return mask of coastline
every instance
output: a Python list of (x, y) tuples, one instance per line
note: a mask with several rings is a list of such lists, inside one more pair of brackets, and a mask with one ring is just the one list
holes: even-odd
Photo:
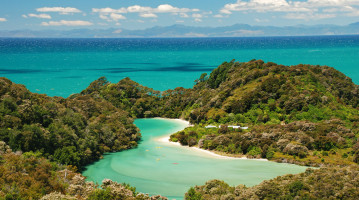
[[(245, 160), (249, 159), (252, 160), (265, 161), (269, 161), (266, 159), (254, 159), (248, 158), (245, 156), (239, 157), (235, 157), (223, 155), (221, 155), (209, 150), (202, 149), (198, 147), (194, 146), (195, 147), (184, 146), (182, 145), (178, 142), (174, 142), (170, 141), (170, 135), (173, 134), (172, 132), (171, 134), (167, 135), (166, 136), (157, 138), (156, 141), (158, 141), (162, 143), (165, 143), (169, 145), (181, 146), (181, 147), (189, 149), (193, 151), (198, 151), (200, 152), (208, 155), (215, 158), (226, 159), (234, 159)], [(191, 126), (193, 126), (188, 121), (181, 119), (174, 119), (166, 118), (156, 117), (156, 119), (170, 120), (174, 120), (181, 124), (185, 126), (184, 128)]]

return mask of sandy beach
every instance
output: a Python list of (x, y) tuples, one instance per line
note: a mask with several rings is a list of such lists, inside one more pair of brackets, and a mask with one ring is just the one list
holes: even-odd
[[(155, 139), (158, 141), (162, 143), (165, 143), (169, 145), (181, 146), (181, 147), (190, 149), (194, 151), (197, 151), (215, 158), (228, 159), (242, 159), (240, 160), (249, 159), (245, 156), (241, 157), (235, 157), (220, 155), (214, 152), (196, 147), (183, 146), (178, 142), (172, 142), (168, 139), (170, 139), (170, 135), (169, 135)], [(157, 119), (173, 120), (185, 126), (183, 127), (185, 128), (189, 126), (192, 126), (188, 121), (180, 119), (173, 119), (163, 118), (159, 118)], [(252, 159), (254, 160), (265, 161), (269, 161), (266, 159)]]

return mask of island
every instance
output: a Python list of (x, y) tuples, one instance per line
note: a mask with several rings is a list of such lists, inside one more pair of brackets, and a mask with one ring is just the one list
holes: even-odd
[(265, 198), (302, 199), (355, 199), (359, 198), (358, 186), (359, 138), (359, 93), (358, 88), (349, 77), (331, 67), (307, 65), (284, 66), (270, 62), (266, 63), (261, 60), (252, 60), (248, 62), (225, 62), (208, 74), (202, 74), (194, 83), (192, 89), (178, 88), (162, 92), (143, 86), (127, 78), (117, 83), (109, 83), (104, 76), (93, 82), (84, 90), (67, 98), (48, 96), (29, 92), (23, 85), (18, 85), (5, 78), (0, 78), (0, 142), (0, 184), (1, 190), (0, 197), (6, 199), (51, 199), (55, 198), (68, 199), (167, 199), (161, 195), (149, 196), (138, 192), (128, 184), (121, 184), (108, 180), (104, 180), (101, 187), (85, 180), (81, 173), (85, 166), (99, 160), (108, 152), (124, 151), (137, 147), (141, 140), (139, 129), (134, 125), (134, 119), (159, 117), (186, 119), (193, 125), (170, 136), (170, 140), (184, 145), (193, 146), (228, 156), (266, 159), (277, 162), (316, 167), (320, 169), (308, 168), (304, 173), (280, 176), (251, 187), (243, 185), (231, 186), (220, 180), (209, 180), (204, 186), (192, 186), (185, 195), (185, 199), (261, 199)]

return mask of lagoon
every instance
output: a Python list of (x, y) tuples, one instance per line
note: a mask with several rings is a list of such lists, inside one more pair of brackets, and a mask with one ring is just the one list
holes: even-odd
[(247, 186), (252, 186), (258, 184), (264, 180), (271, 179), (284, 174), (294, 174), (304, 172), (306, 168), (301, 166), (271, 162), (261, 160), (241, 159), (229, 158), (218, 156), (214, 156), (205, 152), (163, 141), (163, 138), (183, 129), (188, 125), (182, 121), (171, 119), (152, 118), (154, 119), (139, 119), (135, 120), (136, 126), (141, 130), (142, 136), (142, 140), (137, 148), (120, 152), (104, 154), (104, 158), (88, 166), (83, 173), (87, 180), (96, 182), (100, 184), (105, 178), (122, 183), (128, 183), (132, 186), (136, 187), (138, 192), (147, 193), (154, 195), (159, 194), (169, 197), (169, 199), (182, 199), (185, 193), (191, 186), (202, 185), (207, 181), (213, 179), (218, 179), (223, 180), (231, 185), (245, 184)]

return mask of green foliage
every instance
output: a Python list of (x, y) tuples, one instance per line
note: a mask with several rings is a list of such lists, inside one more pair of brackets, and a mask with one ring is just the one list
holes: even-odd
[(256, 157), (256, 156), (261, 154), (261, 149), (258, 147), (256, 146), (252, 146), (248, 148), (248, 155), (255, 157)]
[(202, 196), (201, 193), (197, 192), (192, 186), (185, 195), (185, 199), (188, 200), (202, 200)]
[(263, 182), (258, 185), (248, 188), (241, 185), (234, 187), (229, 186), (223, 182), (215, 180), (209, 181), (204, 185), (191, 188), (186, 194), (191, 194), (202, 195), (203, 199), (332, 199), (335, 195), (335, 199), (359, 199), (359, 193), (357, 189), (358, 181), (353, 177), (357, 177), (358, 173), (358, 166), (339, 167), (323, 168), (315, 170), (309, 169), (303, 173), (295, 175), (288, 175), (282, 176)]
[(274, 157), (274, 151), (269, 151), (268, 153), (267, 151), (266, 157), (269, 161), (270, 160)]
[(304, 183), (303, 185), (302, 181), (298, 181), (300, 180), (296, 181), (295, 181), (288, 185), (289, 189), (289, 191), (293, 197), (297, 196), (297, 195), (304, 187)]
[(22, 153), (24, 154), (22, 155), (26, 158), (31, 158), (32, 157), (37, 158), (41, 158), (42, 157), (42, 153), (38, 151), (35, 152), (31, 151), (29, 152)]
[(99, 200), (114, 199), (114, 197), (113, 196), (110, 188), (105, 188), (107, 189), (97, 189), (92, 192), (88, 197), (88, 200)]
[(62, 199), (67, 200), (82, 199), (105, 200), (109, 199), (138, 200), (165, 199), (161, 196), (153, 197), (136, 192), (136, 188), (126, 184), (121, 184), (105, 179), (100, 188), (91, 182), (85, 182), (86, 178), (75, 172), (76, 168), (62, 165), (50, 161), (42, 157), (40, 152), (13, 153), (6, 144), (0, 140), (0, 157), (3, 162), (0, 162), (0, 199), (41, 199), (45, 200)]
[(70, 164), (72, 164), (76, 166), (79, 166), (80, 156), (78, 152), (77, 152), (75, 147), (73, 146), (67, 146), (69, 147), (64, 147), (60, 149), (57, 149), (54, 154), (54, 159), (60, 163), (63, 163), (67, 165)]
[(225, 62), (217, 68), (212, 71), (207, 81), (208, 85), (212, 88), (218, 88), (219, 85), (226, 80), (229, 69), (233, 66), (233, 62), (228, 63), (226, 62)]
[[(110, 83), (103, 77), (91, 83), (87, 89), (66, 99), (58, 97), (49, 97), (29, 92), (24, 86), (14, 84), (6, 78), (0, 78), (0, 139), (9, 144), (12, 149), (27, 152), (23, 155), (24, 159), (38, 159), (41, 155), (62, 163), (81, 167), (101, 157), (104, 152), (117, 151), (136, 147), (141, 135), (133, 124), (133, 117), (152, 117), (185, 118), (195, 125), (171, 136), (171, 141), (177, 141), (184, 145), (192, 146), (197, 145), (202, 148), (234, 154), (246, 154), (252, 157), (265, 157), (269, 159), (292, 159), (311, 164), (320, 162), (327, 163), (334, 157), (338, 157), (337, 163), (359, 162), (359, 145), (357, 145), (359, 128), (359, 89), (350, 79), (333, 68), (325, 66), (297, 65), (288, 67), (269, 62), (265, 63), (261, 60), (254, 60), (244, 63), (234, 62), (224, 63), (214, 70), (210, 75), (202, 74), (192, 89), (178, 88), (161, 92), (142, 86), (126, 77), (116, 84)], [(306, 185), (312, 185), (306, 180), (299, 180), (286, 188), (287, 195), (282, 198), (325, 198), (328, 194), (317, 194), (313, 197), (311, 193), (306, 192)], [(220, 185), (218, 194), (225, 199), (234, 199), (233, 188), (221, 183), (210, 183), (210, 187)], [(189, 191), (191, 197), (208, 199), (211, 192), (197, 193), (198, 186)], [(16, 184), (7, 187), (8, 198), (16, 199), (18, 192)], [(107, 198), (108, 192), (100, 190), (93, 193), (94, 198)], [(234, 125), (249, 126), (250, 130), (235, 130), (225, 125)], [(203, 127), (207, 124), (224, 125), (219, 129), (207, 129)], [(260, 194), (268, 192), (267, 198), (275, 198), (277, 193), (273, 190), (258, 193)], [(333, 152), (334, 150), (339, 153), (322, 155), (311, 153), (316, 151)], [(35, 199), (44, 194), (43, 192), (30, 196)], [(340, 193), (342, 199), (348, 198), (345, 193)], [(241, 191), (246, 188), (236, 188)]]
[(23, 152), (39, 152), (44, 156), (55, 160), (63, 164), (75, 165), (80, 168), (89, 163), (101, 157), (104, 152), (113, 151), (117, 151), (130, 148), (137, 146), (137, 142), (140, 138), (138, 130), (133, 124), (133, 120), (127, 112), (100, 98), (95, 98), (84, 93), (97, 91), (109, 84), (105, 78), (101, 78), (91, 84), (87, 90), (82, 94), (74, 95), (66, 99), (58, 97), (49, 97), (29, 92), (24, 86), (15, 84), (5, 78), (0, 78), (0, 139), (6, 142), (14, 150), (19, 150)]

